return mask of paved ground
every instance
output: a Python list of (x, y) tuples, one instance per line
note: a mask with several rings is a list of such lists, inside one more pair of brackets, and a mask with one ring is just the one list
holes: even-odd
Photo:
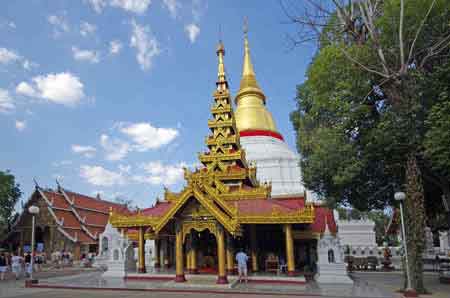
[[(201, 298), (230, 297), (291, 297), (295, 296), (308, 297), (362, 297), (392, 298), (402, 296), (395, 291), (401, 286), (402, 278), (401, 273), (374, 273), (354, 273), (355, 286), (350, 288), (340, 285), (319, 286), (314, 283), (309, 283), (305, 286), (287, 285), (249, 284), (238, 285), (224, 294), (213, 292), (202, 293), (197, 289), (182, 289), (195, 292), (173, 292), (181, 290), (173, 287), (170, 292), (165, 291), (161, 283), (144, 281), (127, 282), (123, 285), (129, 288), (148, 288), (148, 291), (136, 291), (78, 290), (56, 289), (24, 288), (24, 280), (18, 280), (0, 281), (0, 297), (11, 298), (73, 298), (77, 297), (86, 298), (103, 297), (107, 298), (124, 297), (130, 298), (139, 297), (175, 297), (192, 298), (197, 297)], [(98, 273), (90, 271), (80, 273), (80, 269), (74, 270), (65, 269), (41, 273), (37, 275), (42, 284), (61, 284), (77, 286), (82, 286), (88, 284), (92, 285), (96, 284), (101, 287), (106, 285), (98, 283)], [(444, 298), (450, 298), (450, 285), (443, 285), (438, 283), (436, 274), (427, 273), (424, 278), (427, 288), (434, 293), (423, 297)]]

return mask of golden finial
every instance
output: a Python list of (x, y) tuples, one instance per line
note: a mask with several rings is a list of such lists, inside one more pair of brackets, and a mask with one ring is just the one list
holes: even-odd
[(238, 99), (241, 97), (241, 93), (248, 93), (249, 90), (256, 95), (265, 103), (265, 97), (256, 80), (256, 76), (254, 70), (253, 65), (251, 61), (250, 54), (248, 38), (248, 21), (246, 17), (244, 20), (243, 32), (244, 30), (244, 60), (242, 74), (239, 91), (236, 97), (236, 103), (238, 103)]
[(244, 25), (243, 27), (244, 37), (247, 38), (248, 28), (248, 18), (246, 17), (244, 17)]
[(217, 53), (218, 59), (218, 79), (216, 84), (219, 91), (224, 90), (228, 88), (228, 85), (226, 77), (224, 62), (225, 49), (223, 44), (222, 39), (221, 27), (219, 27), (219, 42), (216, 53)]

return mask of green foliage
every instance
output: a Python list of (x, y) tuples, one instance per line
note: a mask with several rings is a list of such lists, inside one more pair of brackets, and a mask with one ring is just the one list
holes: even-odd
[[(444, 103), (435, 106), (442, 91), (450, 80), (448, 56), (440, 61), (430, 61), (428, 68), (409, 70), (408, 75), (397, 80), (385, 83), (375, 74), (350, 61), (343, 50), (355, 60), (376, 70), (381, 70), (373, 40), (362, 43), (353, 42), (340, 31), (335, 29), (336, 16), (332, 15), (324, 31), (319, 50), (307, 71), (307, 80), (297, 88), (298, 109), (291, 114), (291, 120), (297, 133), (297, 144), (302, 156), (301, 162), (305, 185), (327, 198), (329, 205), (346, 204), (362, 210), (379, 209), (392, 203), (394, 187), (399, 187), (405, 182), (406, 156), (413, 149), (420, 159), (429, 159), (435, 169), (442, 171), (450, 168), (448, 151), (449, 147), (444, 140), (448, 140), (445, 118), (449, 114)], [(399, 0), (384, 1), (383, 12), (376, 20), (378, 28), (382, 29), (380, 36), (388, 65), (394, 69), (398, 67), (398, 28)], [(435, 41), (437, 36), (448, 31), (450, 14), (443, 1), (437, 1), (416, 42), (416, 48), (422, 48)], [(424, 0), (406, 1), (404, 31), (406, 45), (411, 44), (430, 3)]]
[(431, 161), (432, 167), (434, 170), (439, 172), (450, 179), (450, 97), (446, 94), (442, 94), (441, 100), (432, 107), (425, 122), (427, 127), (427, 131), (425, 135), (424, 143), (425, 151), (425, 156)]
[[(436, 195), (435, 186), (450, 199), (450, 112), (449, 93), (450, 71), (450, 50), (448, 44), (450, 28), (450, 10), (447, 0), (437, 0), (433, 9), (428, 11), (432, 1), (426, 0), (405, 1), (402, 39), (405, 60), (401, 59), (399, 35), (400, 17), (400, 0), (388, 0), (382, 2), (374, 14), (375, 18), (366, 24), (366, 31), (353, 30), (352, 26), (359, 22), (349, 22), (347, 27), (338, 26), (337, 15), (332, 13), (322, 33), (319, 49), (307, 72), (307, 80), (297, 88), (298, 109), (290, 115), (297, 134), (297, 145), (302, 157), (301, 163), (306, 186), (324, 196), (331, 206), (346, 205), (363, 211), (382, 208), (392, 204), (393, 191), (400, 188), (407, 191), (406, 208), (408, 243), (408, 254), (411, 259), (410, 267), (414, 289), (424, 293), (422, 274), (423, 228), (425, 224), (425, 206), (431, 206), (425, 202), (424, 184), (432, 183), (433, 187), (425, 186), (429, 193)], [(381, 214), (373, 215), (380, 233), (385, 220)], [(354, 18), (362, 20), (359, 6), (355, 4)], [(429, 11), (428, 19), (423, 19)]]
[(19, 185), (15, 183), (15, 177), (8, 171), (0, 171), (0, 228), (1, 234), (8, 231), (14, 217), (14, 208), (20, 197), (22, 193), (19, 188)]

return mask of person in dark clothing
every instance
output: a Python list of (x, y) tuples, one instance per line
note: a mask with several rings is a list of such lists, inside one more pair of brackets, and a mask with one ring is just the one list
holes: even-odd
[(25, 271), (28, 276), (31, 276), (31, 269), (32, 271), (31, 264), (31, 255), (30, 253), (26, 253), (24, 258), (25, 264)]
[(4, 276), (7, 269), (8, 264), (7, 259), (4, 253), (1, 253), (0, 256), (0, 280), (4, 280)]

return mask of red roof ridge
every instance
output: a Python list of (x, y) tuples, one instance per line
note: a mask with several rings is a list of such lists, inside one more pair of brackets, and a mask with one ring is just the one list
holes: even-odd
[(97, 197), (93, 197), (86, 195), (75, 192), (65, 189), (63, 190), (67, 193), (75, 194), (74, 195), (82, 197), (89, 199), (94, 200), (98, 202), (103, 202), (109, 204), (116, 205), (122, 207), (127, 207), (123, 204), (122, 204), (115, 202), (98, 198)]

